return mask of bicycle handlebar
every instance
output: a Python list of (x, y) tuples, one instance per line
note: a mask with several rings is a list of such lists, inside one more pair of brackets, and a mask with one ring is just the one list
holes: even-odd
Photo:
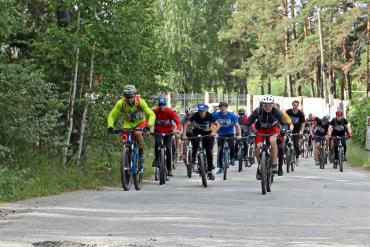
[(131, 129), (126, 128), (124, 129), (115, 129), (110, 132), (112, 134), (119, 134), (132, 132), (137, 131), (142, 131), (145, 129), (141, 128), (137, 128)]

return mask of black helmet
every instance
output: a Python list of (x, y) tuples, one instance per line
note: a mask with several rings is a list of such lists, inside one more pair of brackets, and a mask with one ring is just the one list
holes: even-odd
[(222, 101), (219, 103), (219, 107), (224, 106), (228, 107), (228, 103), (224, 101)]
[(238, 114), (241, 115), (245, 115), (245, 110), (242, 108), (241, 107), (238, 111)]
[(133, 85), (126, 85), (124, 88), (124, 93), (123, 91), (124, 97), (132, 97), (136, 95), (137, 91), (136, 92), (136, 87)]
[(189, 115), (190, 113), (191, 115), (191, 108), (186, 108), (185, 110), (185, 114)]

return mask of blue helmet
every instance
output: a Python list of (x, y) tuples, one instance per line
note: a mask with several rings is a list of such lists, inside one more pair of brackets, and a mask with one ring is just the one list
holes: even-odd
[(164, 97), (160, 97), (158, 100), (158, 106), (163, 106), (167, 105), (167, 102), (165, 98)]

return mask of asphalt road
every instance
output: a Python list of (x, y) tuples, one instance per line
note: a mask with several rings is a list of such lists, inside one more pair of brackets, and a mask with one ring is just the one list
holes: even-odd
[(165, 185), (160, 185), (154, 181), (146, 181), (141, 192), (133, 190), (125, 192), (120, 188), (104, 188), (100, 190), (77, 191), (49, 197), (31, 199), (14, 203), (0, 205), (0, 246), (185, 246), (370, 246), (370, 172), (345, 166), (343, 174), (329, 167), (323, 171), (313, 165), (312, 159), (302, 159), (295, 172), (276, 178), (270, 194), (262, 195), (259, 181), (255, 179), (255, 166), (246, 169), (239, 173), (236, 167), (232, 167), (229, 173), (229, 180), (223, 181), (219, 175), (214, 182), (210, 182), (208, 188), (203, 188), (199, 177), (194, 175), (192, 179), (185, 178), (185, 170), (182, 164), (175, 172), (175, 178)]

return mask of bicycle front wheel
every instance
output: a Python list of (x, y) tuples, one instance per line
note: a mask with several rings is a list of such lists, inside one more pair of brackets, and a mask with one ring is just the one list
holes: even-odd
[(291, 152), (290, 148), (287, 148), (286, 152), (286, 156), (285, 161), (286, 159), (286, 167), (287, 173), (290, 173), (291, 157)]
[(202, 179), (202, 183), (205, 188), (207, 187), (207, 180), (205, 168), (205, 158), (203, 154), (200, 154), (198, 157), (198, 159), (199, 173)]
[(192, 150), (188, 149), (187, 151), (186, 158), (186, 165), (187, 171), (187, 175), (190, 179), (192, 176)]
[(229, 166), (230, 155), (229, 150), (224, 150), (223, 153), (223, 180), (226, 180), (227, 176), (227, 170)]
[(338, 165), (339, 163), (340, 172), (343, 172), (343, 158), (344, 156), (343, 149), (341, 146), (338, 150)]
[(131, 168), (130, 164), (131, 160), (131, 152), (129, 148), (128, 147), (124, 147), (122, 151), (121, 161), (120, 164), (120, 168), (121, 182), (122, 186), (125, 191), (129, 191), (131, 187)]
[(162, 146), (162, 148), (160, 148), (160, 154), (159, 171), (159, 179), (160, 183), (159, 184), (161, 185), (166, 183), (166, 163), (165, 150)]
[(267, 180), (267, 155), (266, 151), (263, 151), (261, 155), (260, 164), (261, 182), (261, 184), (262, 194), (266, 194)]
[(238, 152), (238, 158), (239, 164), (238, 171), (241, 172), (243, 168), (244, 151), (244, 147), (242, 143), (239, 145)]
[(271, 158), (269, 156), (267, 159), (267, 164), (266, 162), (267, 168), (266, 166), (267, 175), (266, 186), (266, 190), (267, 192), (271, 192), (271, 187), (273, 180), (273, 175), (271, 173), (271, 166), (272, 166), (271, 162)]

